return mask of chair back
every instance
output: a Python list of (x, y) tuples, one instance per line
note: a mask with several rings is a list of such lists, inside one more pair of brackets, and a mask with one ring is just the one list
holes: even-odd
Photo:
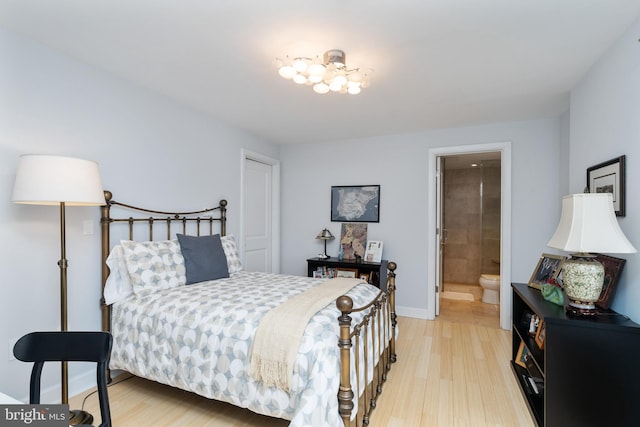
[(34, 363), (31, 375), (30, 390), (30, 404), (40, 404), (40, 389), (42, 369), (45, 362), (97, 362), (97, 386), (102, 422), (99, 427), (111, 427), (111, 420), (107, 388), (107, 371), (112, 345), (112, 337), (110, 333), (94, 331), (87, 332), (79, 331), (58, 331), (56, 332), (32, 332), (20, 338), (16, 343), (13, 350), (14, 356), (21, 361)]

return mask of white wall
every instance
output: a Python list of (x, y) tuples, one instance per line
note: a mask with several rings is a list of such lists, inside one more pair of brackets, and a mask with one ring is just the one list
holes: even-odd
[[(626, 155), (626, 216), (618, 221), (627, 237), (636, 248), (640, 249), (640, 148), (640, 42), (640, 23), (639, 19), (590, 70), (571, 94), (570, 141), (570, 192), (581, 193), (586, 184), (586, 168), (622, 155)], [(627, 260), (613, 302), (613, 309), (629, 316), (636, 322), (640, 321), (640, 254), (611, 254)]]
[[(341, 223), (330, 223), (330, 186), (335, 185), (381, 184), (380, 223), (368, 224), (368, 238), (384, 241), (384, 258), (397, 262), (398, 312), (405, 315), (426, 316), (428, 296), (426, 291), (427, 263), (427, 210), (434, 208), (427, 205), (428, 155), (428, 148), (512, 141), (512, 281), (527, 282), (542, 252), (548, 251), (546, 244), (555, 229), (560, 209), (559, 163), (560, 159), (561, 119), (554, 119), (496, 124), (319, 144), (281, 146), (282, 178), (282, 272), (293, 274), (305, 274), (305, 260), (322, 251), (322, 245), (313, 238), (326, 226), (334, 235), (339, 236)], [(338, 245), (337, 239), (328, 244), (328, 253), (336, 257)]]
[[(23, 400), (28, 399), (29, 364), (9, 360), (9, 343), (30, 330), (58, 330), (59, 324), (59, 211), (54, 207), (17, 205), (10, 202), (18, 155), (28, 153), (69, 155), (99, 161), (104, 187), (111, 190), (117, 200), (162, 209), (207, 207), (226, 197), (229, 202), (229, 232), (238, 234), (239, 225), (240, 185), (240, 149), (245, 148), (277, 159), (279, 148), (197, 112), (190, 110), (11, 33), (0, 29), (0, 260), (0, 326), (0, 383), (2, 391)], [(69, 328), (73, 330), (100, 330), (99, 208), (67, 208), (67, 257), (69, 261)], [(70, 394), (86, 389), (85, 374), (89, 366), (70, 366)], [(45, 387), (59, 383), (59, 367), (45, 368)], [(94, 235), (83, 235), (83, 222), (93, 221)], [(90, 372), (86, 381), (94, 382), (95, 372)], [(52, 390), (54, 398), (59, 397), (59, 391)]]

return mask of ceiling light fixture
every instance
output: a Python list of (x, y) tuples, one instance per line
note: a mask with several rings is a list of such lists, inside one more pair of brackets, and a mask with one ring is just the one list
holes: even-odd
[(341, 50), (333, 49), (324, 53), (322, 62), (318, 56), (314, 59), (303, 57), (298, 57), (291, 59), (288, 56), (284, 59), (276, 58), (276, 64), (279, 73), (283, 78), (291, 80), (298, 84), (312, 85), (315, 92), (321, 94), (325, 94), (331, 91), (342, 93), (356, 94), (360, 93), (361, 89), (369, 86), (369, 78), (372, 70), (364, 72), (358, 68), (348, 69), (346, 65), (346, 54)]

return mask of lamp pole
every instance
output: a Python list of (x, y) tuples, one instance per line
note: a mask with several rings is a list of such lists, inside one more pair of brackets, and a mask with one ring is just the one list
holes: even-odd
[[(61, 330), (66, 332), (68, 328), (67, 323), (67, 270), (68, 262), (66, 258), (66, 231), (65, 202), (60, 202), (60, 213), (61, 259), (57, 262), (60, 270), (60, 300)], [(66, 361), (62, 361), (61, 377), (62, 391), (61, 404), (68, 404), (68, 364)]]

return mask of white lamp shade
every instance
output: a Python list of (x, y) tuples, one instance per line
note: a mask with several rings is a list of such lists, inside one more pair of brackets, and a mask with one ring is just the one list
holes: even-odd
[(66, 205), (88, 206), (104, 205), (105, 201), (103, 189), (97, 162), (68, 157), (45, 155), (23, 155), (19, 159), (12, 199), (14, 203), (44, 205), (56, 205), (63, 201)]
[(547, 246), (568, 252), (581, 253), (599, 252), (604, 253), (633, 253), (637, 251), (630, 243), (620, 228), (613, 207), (613, 199), (611, 193), (587, 193), (583, 194), (576, 194), (563, 197), (561, 218), (557, 228)]

